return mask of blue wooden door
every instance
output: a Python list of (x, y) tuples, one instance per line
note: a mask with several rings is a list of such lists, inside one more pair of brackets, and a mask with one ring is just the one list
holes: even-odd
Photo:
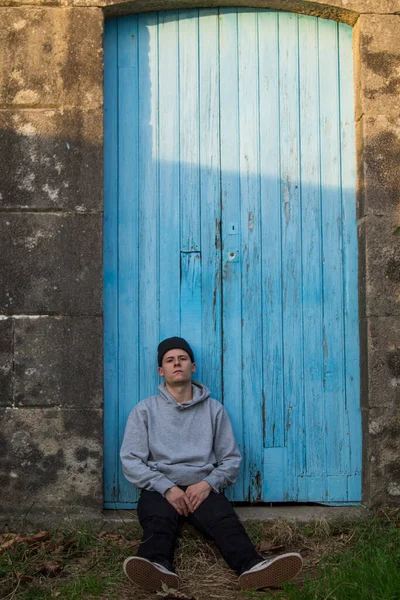
[(108, 20), (105, 33), (105, 228), (104, 232), (105, 414), (105, 507), (135, 507), (138, 492), (124, 480), (117, 454), (129, 412), (140, 399), (155, 393), (158, 383), (155, 354), (159, 340), (172, 335), (184, 335), (194, 348), (199, 377), (227, 407), (243, 457), (241, 476), (228, 495), (238, 501), (353, 503), (361, 500), (361, 442), (359, 396), (359, 364), (353, 103), (352, 32), (349, 26), (315, 18), (265, 10), (210, 9), (143, 14)]

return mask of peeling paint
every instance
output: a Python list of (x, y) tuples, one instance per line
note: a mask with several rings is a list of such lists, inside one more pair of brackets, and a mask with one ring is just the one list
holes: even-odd
[(248, 215), (248, 227), (249, 231), (253, 231), (254, 229), (254, 214), (251, 212), (249, 212)]
[(323, 365), (323, 386), (325, 389), (326, 385), (327, 367), (327, 365), (329, 354), (329, 350), (326, 335), (326, 329), (324, 325), (323, 330), (323, 354), (324, 358)]
[(291, 211), (290, 204), (290, 184), (289, 177), (286, 178), (286, 183), (283, 185), (282, 190), (282, 196), (285, 215), (286, 222), (288, 223), (290, 220), (290, 215)]

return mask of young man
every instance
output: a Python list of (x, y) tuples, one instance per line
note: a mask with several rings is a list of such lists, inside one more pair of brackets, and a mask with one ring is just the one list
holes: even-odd
[(164, 378), (157, 395), (141, 401), (132, 411), (129, 417), (121, 450), (121, 460), (126, 478), (142, 491), (138, 505), (138, 517), (143, 530), (143, 537), (136, 556), (127, 558), (124, 563), (124, 571), (132, 581), (149, 590), (158, 590), (163, 582), (172, 588), (178, 588), (179, 580), (173, 569), (173, 557), (180, 519), (185, 518), (208, 537), (214, 541), (227, 563), (239, 576), (239, 583), (242, 589), (258, 589), (269, 586), (278, 586), (296, 576), (302, 568), (302, 557), (296, 553), (288, 553), (267, 561), (257, 552), (230, 504), (221, 491), (236, 480), (241, 460), (228, 416), (221, 404), (210, 397), (210, 391), (203, 385), (191, 379), (196, 370), (192, 349), (183, 338), (173, 337), (162, 341), (158, 347), (158, 374)]

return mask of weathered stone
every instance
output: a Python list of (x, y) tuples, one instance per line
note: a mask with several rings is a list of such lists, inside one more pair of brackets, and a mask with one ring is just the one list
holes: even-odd
[[(301, 13), (335, 20), (354, 25), (359, 15), (363, 13), (371, 13), (394, 14), (400, 11), (398, 0), (278, 0), (256, 0), (251, 2), (251, 7), (267, 8)], [(132, 2), (125, 0), (99, 0), (104, 7), (109, 10), (116, 9), (133, 12), (156, 10), (154, 11), (180, 8), (199, 8), (199, 2), (195, 0), (136, 0)], [(220, 6), (232, 6), (231, 0), (202, 0), (201, 7)], [(245, 0), (235, 1), (235, 6), (248, 6), (249, 2)], [(90, 1), (88, 0), (69, 0), (76, 4)]]
[[(354, 15), (350, 24), (354, 23), (359, 14), (369, 13), (386, 14), (398, 14), (400, 10), (398, 0), (264, 0), (256, 0), (256, 5), (261, 7), (296, 12), (301, 12), (318, 16), (325, 16), (328, 10), (333, 17), (345, 16)], [(125, 5), (132, 12), (138, 12), (152, 10), (167, 10), (173, 8), (199, 8), (199, 2), (195, 0), (154, 0), (150, 2), (146, 0), (100, 0), (0, 0), (0, 6), (18, 6), (22, 4), (29, 6), (52, 6), (75, 7), (108, 7)], [(203, 0), (200, 6), (205, 7), (232, 5), (231, 0)], [(251, 6), (255, 6), (253, 1)]]
[(17, 318), (14, 325), (15, 333), (14, 366), (15, 373), (14, 392), (14, 405), (56, 405), (64, 407), (97, 408), (103, 406), (102, 373), (102, 317), (42, 317), (40, 318)]
[(39, 106), (52, 108), (60, 106), (98, 107), (102, 105), (102, 37), (103, 21), (101, 9), (95, 8), (80, 9), (60, 8), (14, 7), (16, 8), (0, 8), (0, 45), (2, 49), (0, 61), (0, 106)]
[(388, 115), (398, 116), (400, 111), (400, 17), (385, 15), (362, 15), (355, 26), (356, 72), (355, 78), (356, 86), (356, 105), (355, 110), (357, 119), (363, 114)]
[(364, 318), (367, 313), (367, 285), (366, 281), (367, 279), (366, 256), (366, 218), (358, 220), (358, 269), (359, 303), (359, 315), (360, 319)]
[(52, 508), (59, 512), (72, 512), (83, 507), (102, 509), (102, 410), (90, 410), (30, 409), (9, 408), (0, 410), (0, 482), (2, 493), (2, 510), (21, 512), (35, 505), (41, 509)]
[(13, 392), (12, 388), (13, 364), (13, 324), (11, 318), (2, 318), (0, 321), (0, 406), (3, 406), (12, 404), (12, 396)]
[(399, 175), (400, 153), (400, 118), (382, 116), (364, 117), (357, 124), (357, 135), (359, 154), (358, 168), (359, 191), (359, 207), (361, 216), (372, 213), (379, 215), (396, 216), (400, 202), (400, 180)]
[(400, 497), (397, 491), (400, 485), (400, 464), (398, 459), (400, 451), (400, 412), (399, 407), (391, 408), (371, 409), (369, 416), (369, 458), (367, 467), (368, 471), (368, 502), (371, 507), (378, 505), (400, 505)]
[(389, 316), (400, 315), (400, 224), (396, 218), (368, 216), (366, 221), (366, 316)]
[(43, 111), (15, 111), (0, 111), (0, 147), (7, 148), (0, 163), (0, 208), (26, 209), (69, 210), (81, 212), (102, 210), (102, 198), (103, 180), (102, 175), (103, 157), (102, 138), (103, 116), (101, 110)]
[[(358, 17), (359, 13), (344, 6), (340, 0), (333, 0), (333, 2), (322, 2), (317, 0), (312, 2), (305, 0), (252, 0), (251, 5), (252, 8), (264, 8), (281, 10), (339, 21), (350, 25), (354, 25)], [(103, 4), (106, 16), (124, 15), (126, 14), (152, 11), (169, 10), (199, 8), (199, 3), (194, 0), (136, 0), (133, 3), (128, 0), (103, 0)], [(213, 7), (232, 7), (232, 0), (204, 0), (200, 3), (202, 8)], [(248, 0), (236, 0), (235, 5), (239, 7), (248, 8), (249, 4)]]
[[(368, 403), (370, 407), (380, 408), (385, 407), (397, 407), (400, 417), (400, 323), (398, 318), (394, 317), (388, 317), (384, 318), (368, 318), (368, 325), (369, 374), (369, 396)], [(382, 422), (379, 427), (385, 425)]]
[(0, 312), (8, 314), (46, 314), (85, 315), (102, 314), (102, 215), (79, 215), (27, 213), (0, 213), (0, 254), (3, 258), (2, 272), (2, 284), (0, 288)]

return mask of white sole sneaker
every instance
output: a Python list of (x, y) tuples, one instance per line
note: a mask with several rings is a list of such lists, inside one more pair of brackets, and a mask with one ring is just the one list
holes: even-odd
[(152, 591), (161, 590), (163, 582), (170, 588), (177, 589), (179, 582), (178, 576), (161, 565), (152, 562), (144, 558), (135, 556), (126, 559), (123, 564), (123, 569), (128, 578), (133, 582), (145, 589)]
[(281, 587), (284, 583), (289, 581), (296, 577), (301, 570), (303, 562), (301, 555), (297, 553), (288, 553), (283, 555), (278, 556), (271, 560), (262, 561), (240, 575), (239, 580), (239, 584), (242, 589), (252, 590), (261, 589), (267, 587)]

